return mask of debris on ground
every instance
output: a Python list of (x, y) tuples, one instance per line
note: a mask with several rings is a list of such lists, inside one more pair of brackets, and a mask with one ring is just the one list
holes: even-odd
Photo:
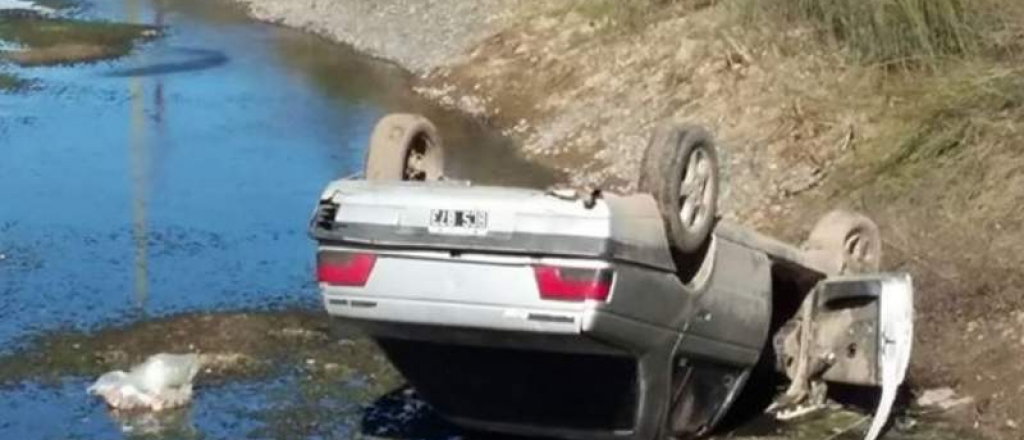
[(88, 393), (100, 396), (113, 408), (119, 410), (146, 410), (157, 411), (184, 406), (191, 400), (193, 381), (200, 368), (200, 357), (195, 354), (170, 354), (162, 353), (151, 356), (144, 362), (134, 367), (128, 372), (118, 370), (107, 373), (98, 378), (96, 382), (88, 388)]
[(936, 407), (946, 411), (958, 407), (968, 405), (974, 402), (973, 398), (968, 396), (964, 397), (958, 397), (953, 389), (946, 387), (940, 388), (930, 389), (923, 391), (916, 401), (917, 405), (923, 407)]

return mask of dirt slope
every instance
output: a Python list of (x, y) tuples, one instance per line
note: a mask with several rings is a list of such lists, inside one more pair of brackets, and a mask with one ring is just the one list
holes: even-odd
[(720, 137), (728, 190), (725, 201), (727, 214), (799, 243), (818, 216), (838, 206), (865, 211), (879, 222), (886, 238), (887, 268), (912, 272), (918, 288), (918, 336), (912, 379), (918, 388), (951, 386), (975, 402), (953, 412), (960, 423), (996, 438), (1016, 439), (1024, 435), (1016, 428), (1024, 418), (1024, 362), (1024, 289), (1024, 153), (1019, 125), (1024, 120), (1022, 76), (1013, 57), (953, 62), (935, 69), (896, 73), (850, 63), (847, 54), (808, 41), (814, 39), (811, 29), (750, 29), (727, 6), (663, 8), (660, 15), (638, 29), (622, 30), (610, 18), (566, 6), (562, 1), (522, 13), (529, 18), (489, 38), (463, 62), (435, 72), (430, 79), (436, 90), (453, 90), (448, 84), (469, 85), (489, 104), (487, 113), (510, 133), (522, 137), (525, 154), (572, 172), (576, 182), (631, 187), (649, 127), (664, 120), (693, 121), (712, 127)]
[(756, 221), (782, 208), (780, 201), (817, 185), (820, 176), (849, 143), (850, 130), (863, 116), (851, 111), (833, 114), (827, 124), (809, 119), (803, 112), (814, 111), (807, 102), (842, 86), (836, 79), (840, 69), (812, 56), (787, 57), (747, 46), (739, 32), (728, 29), (729, 13), (719, 9), (665, 9), (667, 16), (637, 31), (624, 31), (608, 19), (594, 18), (572, 10), (562, 12), (555, 1), (545, 9), (532, 12), (533, 18), (495, 35), (473, 50), (468, 60), (437, 72), (429, 79), (435, 83), (471, 84), (486, 95), (490, 114), (524, 139), (524, 153), (571, 172), (577, 184), (600, 184), (632, 188), (647, 136), (655, 124), (667, 121), (688, 121), (711, 127), (719, 137), (727, 177), (725, 204), (730, 215)]

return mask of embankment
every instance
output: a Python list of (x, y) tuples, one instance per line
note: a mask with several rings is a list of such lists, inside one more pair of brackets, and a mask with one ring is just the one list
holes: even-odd
[(725, 214), (798, 243), (821, 214), (838, 206), (863, 211), (877, 220), (883, 230), (888, 269), (911, 271), (917, 284), (918, 330), (912, 380), (921, 387), (951, 386), (975, 402), (954, 412), (963, 423), (996, 438), (1021, 438), (1016, 427), (1024, 418), (1024, 364), (1016, 361), (1024, 355), (1024, 140), (1024, 72), (1020, 68), (1024, 44), (1024, 4), (1011, 0), (949, 0), (890, 2), (762, 0), (711, 0), (639, 1), (591, 0), (497, 1), (242, 0), (261, 19), (305, 28), (407, 66), (423, 78), (419, 92), (479, 116), (517, 139), (524, 156), (569, 172), (573, 183), (632, 189), (646, 137), (654, 125), (669, 120), (697, 122), (717, 132), (725, 178)]

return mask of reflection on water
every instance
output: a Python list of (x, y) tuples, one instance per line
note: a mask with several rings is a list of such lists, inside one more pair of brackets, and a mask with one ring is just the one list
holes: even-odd
[[(167, 60), (154, 59), (154, 60), (147, 59), (138, 66), (130, 66), (108, 72), (106, 76), (117, 77), (130, 77), (159, 76), (214, 68), (230, 62), (229, 58), (220, 51), (200, 48), (170, 48), (164, 47), (160, 52)], [(154, 105), (158, 106), (162, 105), (162, 78), (155, 78), (156, 100)]]
[[(140, 310), (144, 310), (148, 294), (147, 245), (146, 204), (146, 175), (145, 168), (148, 161), (146, 151), (145, 92), (141, 78), (134, 77), (129, 80), (129, 90), (131, 102), (130, 121), (131, 132), (129, 145), (131, 162), (130, 168), (132, 191), (132, 221), (133, 241), (135, 248), (134, 259), (135, 275), (135, 295), (136, 305)], [(138, 0), (127, 0), (127, 11), (128, 21), (135, 23), (140, 22)], [(157, 12), (159, 17), (159, 6)]]
[(201, 431), (197, 429), (193, 421), (193, 406), (182, 407), (158, 412), (126, 412), (110, 411), (110, 417), (120, 431), (129, 437), (188, 439), (194, 439), (203, 438)]

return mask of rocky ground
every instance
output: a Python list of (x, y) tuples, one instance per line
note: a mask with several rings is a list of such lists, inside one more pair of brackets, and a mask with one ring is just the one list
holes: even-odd
[(304, 29), (351, 45), (360, 51), (395, 61), (412, 71), (422, 74), (452, 62), (495, 29), (495, 23), (520, 0), (489, 0), (475, 1), (429, 0), (425, 1), (387, 0), (380, 1), (366, 0), (327, 1), (319, 0), (272, 1), (262, 0), (238, 0), (250, 7), (251, 14), (258, 19)]

